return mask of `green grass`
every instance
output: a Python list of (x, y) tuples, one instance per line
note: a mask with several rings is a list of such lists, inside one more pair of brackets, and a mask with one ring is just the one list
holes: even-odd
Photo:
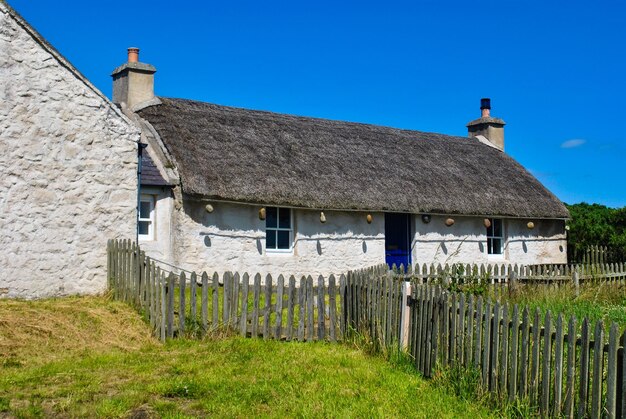
[(522, 285), (515, 292), (506, 292), (499, 296), (500, 301), (518, 304), (520, 308), (527, 306), (532, 310), (539, 308), (543, 315), (550, 309), (555, 318), (561, 312), (567, 320), (571, 315), (575, 315), (579, 321), (586, 317), (593, 322), (603, 319), (606, 327), (610, 326), (611, 322), (615, 322), (622, 328), (626, 327), (626, 286), (607, 283), (588, 283), (580, 286), (578, 293), (574, 287), (570, 285), (555, 286), (551, 285), (532, 285), (526, 284)]
[(444, 286), (451, 291), (479, 295), (494, 301), (498, 300), (503, 303), (518, 304), (521, 311), (526, 306), (533, 312), (538, 308), (543, 317), (549, 309), (555, 318), (562, 312), (567, 322), (570, 316), (575, 315), (579, 321), (586, 317), (593, 323), (599, 320), (603, 320), (607, 329), (611, 323), (615, 322), (622, 328), (626, 327), (626, 285), (617, 281), (603, 281), (601, 274), (595, 278), (590, 278), (582, 280), (577, 290), (571, 282), (553, 283), (519, 283), (515, 290), (504, 284), (490, 285), (490, 274), (479, 274), (475, 272), (469, 276), (463, 266), (459, 265), (446, 272), (451, 280), (451, 284)]
[[(396, 357), (390, 362), (381, 357), (371, 356), (353, 347), (323, 343), (290, 343), (225, 336), (201, 341), (181, 339), (162, 344), (148, 337), (147, 329), (138, 315), (124, 305), (101, 298), (73, 298), (35, 302), (0, 301), (0, 416), (7, 414), (18, 417), (69, 416), (125, 417), (142, 414), (159, 417), (246, 417), (250, 416), (281, 417), (459, 417), (464, 416), (487, 417), (492, 413), (475, 402), (454, 396), (450, 390), (420, 378), (404, 358)], [(33, 333), (41, 329), (47, 330), (44, 334)]]

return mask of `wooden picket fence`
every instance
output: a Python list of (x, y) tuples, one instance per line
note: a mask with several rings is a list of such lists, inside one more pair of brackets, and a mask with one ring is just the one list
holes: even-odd
[(601, 246), (597, 245), (589, 246), (583, 250), (577, 249), (573, 246), (568, 246), (568, 259), (573, 262), (583, 264), (603, 265), (609, 263), (620, 263), (624, 261), (626, 256), (625, 250), (618, 247)]
[(213, 330), (227, 328), (246, 336), (260, 336), (266, 338), (305, 341), (324, 340), (333, 342), (344, 338), (346, 334), (346, 322), (353, 317), (353, 309), (345, 303), (354, 292), (353, 277), (381, 275), (389, 269), (384, 265), (341, 275), (338, 279), (334, 276), (313, 278), (309, 275), (296, 279), (293, 275), (286, 278), (282, 275), (275, 279), (270, 275), (263, 276), (227, 272), (221, 275), (203, 273), (177, 274), (164, 270), (143, 253), (137, 245), (128, 240), (109, 240), (108, 245), (108, 282), (115, 298), (131, 303), (144, 312), (157, 337), (164, 339), (182, 336), (203, 336)]
[(473, 281), (485, 281), (492, 284), (500, 284), (515, 281), (522, 283), (554, 283), (575, 281), (575, 276), (579, 282), (591, 281), (610, 282), (626, 282), (626, 263), (586, 264), (545, 264), (541, 265), (483, 264), (418, 264), (391, 268), (397, 274), (425, 283), (449, 282), (453, 280), (459, 280), (464, 282)]
[[(108, 242), (108, 281), (114, 297), (134, 305), (145, 314), (156, 335), (163, 340), (183, 336), (203, 336), (215, 329), (229, 329), (244, 336), (303, 341), (339, 341), (352, 336), (363, 336), (386, 351), (404, 349), (414, 360), (415, 366), (427, 378), (439, 368), (475, 369), (483, 388), (504, 401), (523, 399), (537, 408), (542, 416), (594, 417), (606, 416), (612, 418), (626, 416), (626, 334), (614, 323), (607, 329), (601, 320), (592, 325), (587, 318), (581, 320), (535, 311), (474, 296), (446, 291), (440, 275), (437, 282), (431, 269), (390, 271), (386, 265), (348, 272), (337, 280), (334, 276), (313, 278), (309, 276), (299, 278), (279, 276), (276, 281), (270, 276), (226, 273), (222, 275), (171, 273), (160, 268), (133, 243), (127, 240)], [(515, 277), (516, 269), (498, 269), (498, 278), (504, 282)]]
[[(566, 320), (560, 313), (556, 318), (549, 312), (543, 317), (538, 309), (533, 313), (529, 309), (476, 298), (472, 295), (453, 294), (442, 291), (441, 287), (414, 284), (412, 300), (416, 302), (411, 312), (416, 322), (410, 340), (411, 350), (419, 361), (417, 367), (430, 377), (435, 361), (444, 365), (479, 369), (482, 386), (504, 399), (527, 398), (531, 404), (538, 407), (542, 416), (619, 417), (626, 411), (626, 399), (622, 394), (626, 388), (622, 371), (625, 353), (623, 349), (625, 335), (619, 333), (618, 325), (612, 324), (608, 332), (608, 343), (604, 324), (599, 320), (594, 326), (585, 318), (580, 324), (574, 316)], [(417, 339), (425, 331), (429, 339)]]
[(403, 300), (403, 282), (392, 276), (386, 264), (374, 269), (367, 269), (348, 273), (346, 280), (346, 309), (345, 314), (348, 327), (347, 332), (354, 332), (374, 344), (379, 349), (398, 349), (401, 341)]
[[(626, 352), (624, 346), (626, 336), (614, 322), (607, 331), (602, 321), (592, 324), (585, 318), (580, 322), (573, 316), (567, 319), (562, 315), (555, 316), (548, 311), (543, 317), (538, 309), (531, 313), (528, 307), (522, 308), (465, 294), (448, 292), (440, 285), (423, 284), (419, 278), (405, 284), (408, 297), (408, 334), (403, 338), (401, 331), (405, 327), (400, 321), (402, 314), (394, 315), (396, 308), (402, 311), (402, 292), (397, 291), (403, 285), (391, 284), (392, 292), (387, 295), (390, 315), (381, 321), (376, 298), (380, 285), (390, 281), (388, 277), (364, 278), (357, 281), (357, 292), (350, 296), (356, 300), (350, 303), (356, 307), (356, 331), (373, 334), (391, 320), (391, 336), (400, 338), (400, 343), (413, 358), (416, 368), (426, 377), (431, 377), (437, 368), (475, 369), (482, 388), (504, 401), (523, 399), (538, 409), (541, 416), (590, 417), (621, 417), (626, 411)], [(387, 345), (399, 342), (388, 340)]]

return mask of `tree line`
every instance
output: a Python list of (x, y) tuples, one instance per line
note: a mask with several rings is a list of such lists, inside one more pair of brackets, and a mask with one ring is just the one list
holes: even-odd
[(608, 248), (607, 262), (619, 262), (626, 261), (626, 207), (620, 208), (612, 208), (598, 204), (589, 204), (585, 202), (571, 205), (566, 204), (572, 218), (566, 223), (569, 229), (567, 238), (568, 246), (568, 257), (571, 262), (578, 262), (589, 246), (604, 246)]

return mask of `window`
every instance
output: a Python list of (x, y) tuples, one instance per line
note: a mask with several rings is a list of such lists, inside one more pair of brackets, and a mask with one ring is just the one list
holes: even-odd
[(291, 211), (289, 208), (266, 207), (266, 250), (289, 251), (292, 247), (293, 235)]
[(138, 230), (138, 236), (140, 240), (154, 240), (154, 229), (155, 207), (155, 201), (154, 196), (148, 195), (141, 195), (139, 211)]
[(490, 225), (487, 229), (487, 253), (491, 255), (501, 255), (503, 252), (503, 234), (502, 219), (490, 219)]

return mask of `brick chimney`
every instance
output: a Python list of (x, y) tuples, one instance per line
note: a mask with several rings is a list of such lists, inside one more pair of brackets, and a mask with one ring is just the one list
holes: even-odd
[(154, 99), (154, 75), (156, 68), (152, 65), (139, 62), (139, 48), (128, 48), (128, 57), (127, 62), (115, 69), (111, 75), (113, 79), (113, 102), (119, 106), (124, 103), (131, 110), (136, 105)]
[(505, 123), (502, 119), (491, 117), (490, 113), (491, 107), (490, 98), (481, 98), (481, 118), (472, 121), (467, 124), (468, 132), (469, 137), (476, 137), (481, 136), (486, 138), (489, 142), (500, 150), (504, 151), (504, 127)]

